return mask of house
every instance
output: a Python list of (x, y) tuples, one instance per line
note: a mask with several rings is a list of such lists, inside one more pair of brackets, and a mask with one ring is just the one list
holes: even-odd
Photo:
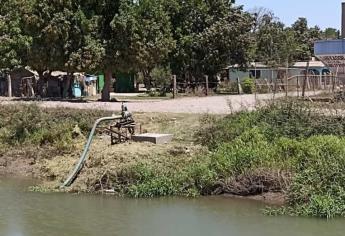
[(324, 62), (318, 61), (314, 58), (313, 57), (311, 61), (309, 61), (309, 65), (308, 66), (308, 62), (304, 61), (305, 62), (296, 62), (293, 66), (293, 68), (297, 69), (296, 71), (300, 74), (305, 74), (307, 66), (309, 69), (309, 74), (316, 75), (327, 75), (331, 74), (331, 73), (330, 69), (323, 63)]
[[(233, 81), (239, 78), (241, 82), (243, 79), (248, 78), (265, 79), (271, 81), (277, 79), (282, 79), (286, 78), (286, 74), (290, 78), (301, 75), (305, 75), (308, 62), (304, 61), (294, 63), (292, 67), (287, 68), (281, 67), (271, 67), (259, 62), (253, 62), (248, 66), (247, 70), (243, 69), (236, 65), (228, 67), (229, 80)], [(316, 61), (314, 57), (309, 63), (309, 75), (318, 75), (322, 76), (331, 74), (330, 69), (320, 61)]]
[[(20, 67), (22, 68), (17, 68), (12, 71), (11, 71), (10, 75), (11, 79), (11, 84), (12, 96), (19, 97), (31, 97), (35, 96), (34, 89), (36, 85), (38, 78), (38, 73), (34, 71), (27, 67)], [(9, 93), (8, 88), (8, 81), (6, 77), (1, 75), (0, 80), (0, 96), (8, 96)]]
[(265, 79), (272, 80), (284, 76), (281, 74), (285, 73), (285, 70), (281, 68), (273, 67), (268, 66), (260, 62), (251, 62), (246, 69), (239, 67), (238, 65), (230, 66), (227, 69), (229, 77), (227, 78), (231, 81), (237, 80), (237, 78), (241, 81), (247, 78)]

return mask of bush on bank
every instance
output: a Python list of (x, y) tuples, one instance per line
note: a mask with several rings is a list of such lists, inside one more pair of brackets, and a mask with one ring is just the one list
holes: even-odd
[(286, 101), (252, 112), (243, 112), (219, 119), (212, 117), (204, 117), (204, 124), (198, 134), (198, 140), (214, 151), (206, 157), (200, 157), (190, 166), (177, 170), (170, 168), (156, 170), (142, 165), (140, 170), (132, 171), (136, 174), (126, 178), (132, 181), (118, 184), (125, 194), (136, 197), (149, 197), (173, 195), (197, 195), (222, 194), (226, 193), (244, 196), (255, 195), (267, 192), (281, 192), (287, 195), (287, 205), (279, 209), (268, 209), (269, 214), (285, 214), (306, 216), (333, 217), (345, 215), (345, 140), (342, 136), (344, 135), (345, 119), (340, 116), (325, 115), (304, 103), (292, 101)]
[[(267, 177), (258, 182), (255, 176), (250, 178), (256, 180), (247, 185), (251, 188), (256, 185), (264, 191), (280, 191), (286, 193), (288, 199), (287, 206), (277, 210), (271, 209), (267, 212), (274, 214), (283, 214), (324, 217), (328, 218), (345, 215), (345, 141), (344, 136), (345, 118), (340, 115), (336, 116), (328, 110), (312, 107), (304, 102), (284, 101), (253, 112), (245, 112), (229, 116), (216, 122), (213, 126), (207, 126), (199, 132), (200, 141), (215, 151), (211, 158), (218, 180), (229, 184), (224, 188), (231, 193), (237, 194), (233, 188), (237, 186), (242, 190), (247, 184), (239, 176), (254, 172), (258, 169), (265, 169)], [(277, 171), (287, 174), (279, 180), (279, 176), (275, 175), (275, 182), (265, 181), (273, 179), (271, 173)], [(259, 191), (246, 191), (251, 194), (255, 194)]]

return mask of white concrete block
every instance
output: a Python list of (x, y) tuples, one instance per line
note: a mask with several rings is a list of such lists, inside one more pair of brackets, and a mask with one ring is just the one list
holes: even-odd
[(132, 137), (133, 141), (140, 142), (150, 142), (156, 144), (163, 144), (171, 142), (173, 138), (173, 135), (171, 134), (164, 134), (148, 133), (144, 133), (146, 134), (133, 135)]

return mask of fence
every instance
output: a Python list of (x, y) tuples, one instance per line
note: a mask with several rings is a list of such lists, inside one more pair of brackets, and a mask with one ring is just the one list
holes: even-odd
[[(293, 92), (297, 96), (304, 96), (306, 93), (315, 95), (322, 91), (330, 93), (333, 93), (339, 90), (345, 91), (345, 76), (341, 77), (332, 75), (295, 75), (287, 78), (279, 79), (256, 79), (254, 83), (253, 93), (257, 94), (262, 93), (270, 93), (274, 94), (279, 93), (285, 93), (286, 96)], [(206, 75), (203, 82), (177, 82), (176, 76), (173, 76), (173, 98), (177, 97), (181, 93), (186, 94), (203, 95), (207, 96), (211, 94), (213, 90), (223, 94), (239, 94), (243, 93), (241, 81), (238, 79), (234, 81), (227, 80), (223, 82), (209, 82), (208, 78)]]
[(218, 86), (218, 82), (210, 82), (208, 76), (204, 76), (204, 80), (202, 83), (201, 81), (197, 82), (177, 82), (176, 76), (173, 76), (173, 95), (174, 99), (179, 93), (188, 94), (204, 95), (206, 96), (210, 95), (211, 91), (210, 88), (213, 88)]
[(273, 81), (269, 81), (265, 79), (263, 80), (256, 80), (256, 91), (259, 92), (266, 89), (268, 93), (280, 93), (285, 92), (287, 96), (288, 93), (295, 92), (297, 96), (304, 96), (306, 92), (312, 92), (316, 95), (317, 92), (323, 91), (331, 93), (335, 92), (336, 90), (343, 89), (345, 84), (345, 78), (337, 77), (333, 75), (296, 75), (291, 77), (283, 79), (277, 79)]

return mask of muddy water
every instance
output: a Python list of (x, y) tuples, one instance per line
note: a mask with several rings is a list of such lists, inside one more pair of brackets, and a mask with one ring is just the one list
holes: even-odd
[(174, 235), (200, 236), (204, 235), (216, 236), (220, 235), (235, 236), (284, 236), (345, 235), (345, 220), (341, 219), (329, 221), (314, 219), (282, 217), (267, 217), (262, 215), (260, 209), (264, 206), (257, 202), (242, 200), (236, 200), (222, 197), (212, 198), (185, 199), (173, 198), (145, 200), (119, 199), (107, 196), (74, 195), (62, 194), (46, 194), (32, 193), (25, 191), (28, 183), (17, 180), (0, 180), (0, 236), (7, 236), (108, 236), (165, 236)]

